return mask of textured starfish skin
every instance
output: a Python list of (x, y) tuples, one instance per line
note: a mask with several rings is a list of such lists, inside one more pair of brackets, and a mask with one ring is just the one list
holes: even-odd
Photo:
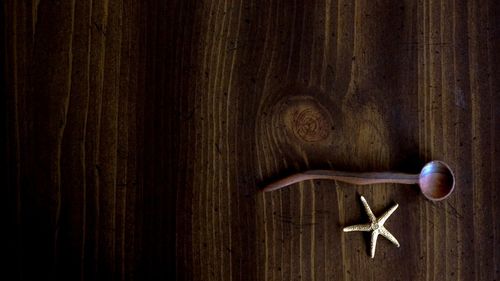
[(360, 198), (362, 202), (366, 212), (371, 222), (367, 224), (359, 224), (346, 227), (342, 230), (345, 232), (360, 231), (366, 232), (371, 231), (370, 252), (371, 258), (374, 258), (375, 254), (376, 246), (378, 235), (382, 235), (383, 236), (394, 244), (399, 248), (400, 245), (396, 238), (384, 227), (384, 224), (387, 220), (398, 207), (398, 204), (392, 207), (383, 214), (380, 218), (376, 218), (370, 208), (365, 198), (362, 195)]

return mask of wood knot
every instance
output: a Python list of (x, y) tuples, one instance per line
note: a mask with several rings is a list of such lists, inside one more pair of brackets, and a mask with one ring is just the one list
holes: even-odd
[(293, 118), (293, 130), (296, 135), (303, 140), (309, 142), (314, 142), (322, 140), (327, 138), (329, 134), (328, 127), (329, 127), (327, 122), (321, 113), (315, 108), (308, 107), (295, 112), (294, 111)]
[(305, 96), (297, 96), (284, 102), (283, 106), (282, 117), (288, 131), (293, 133), (293, 135), (303, 142), (317, 142), (322, 141), (328, 138), (333, 127), (329, 113), (321, 104), (311, 97)]
[(319, 88), (294, 84), (285, 87), (267, 96), (260, 105), (258, 118), (256, 120), (256, 143), (259, 154), (258, 160), (266, 160), (262, 163), (273, 163), (280, 167), (288, 169), (292, 163), (297, 167), (324, 167), (326, 159), (339, 159), (338, 155), (344, 151), (337, 141), (343, 137), (338, 107), (331, 101), (330, 97)]

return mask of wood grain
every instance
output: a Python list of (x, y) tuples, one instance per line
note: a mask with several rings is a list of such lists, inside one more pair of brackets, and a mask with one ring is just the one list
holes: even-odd
[[(21, 1), (7, 0), (2, 4), (3, 70), (2, 77), (5, 143), (6, 222), (6, 275), (15, 280), (308, 280), (494, 280), (500, 279), (500, 220), (498, 216), (500, 125), (500, 4), (494, 0), (387, 1), (356, 0), (272, 1), (145, 1), (125, 0)], [(267, 182), (287, 174), (308, 169), (336, 169), (355, 172), (389, 170), (417, 173), (423, 164), (434, 159), (441, 159), (453, 168), (457, 180), (456, 191), (449, 199), (434, 204), (419, 194), (418, 188), (395, 184), (376, 184), (363, 187), (330, 181), (307, 181), (267, 195), (258, 191)], [(341, 227), (364, 221), (358, 194), (365, 196), (377, 216), (395, 201), (401, 206), (385, 225), (401, 243), (400, 249), (381, 239), (374, 261), (368, 257), (367, 237), (358, 233), (343, 234)]]

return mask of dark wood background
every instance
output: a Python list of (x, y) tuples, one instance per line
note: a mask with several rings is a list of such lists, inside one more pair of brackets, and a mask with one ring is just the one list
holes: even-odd
[[(6, 171), (4, 181), (6, 213), (3, 230), (7, 235), (2, 253), (7, 259), (5, 275), (13, 280), (267, 280), (500, 280), (500, 151), (500, 1), (422, 0), (418, 1), (326, 0), (214, 1), (62, 0), (7, 1), (3, 2), (2, 55), (2, 107)], [(257, 192), (265, 181), (307, 168), (332, 168), (354, 171), (397, 170), (417, 173), (424, 163), (433, 159), (443, 159), (456, 171), (456, 193), (443, 202), (431, 203), (419, 194), (417, 187), (390, 184), (359, 187), (328, 181), (303, 182), (286, 190), (265, 194)], [(394, 202), (401, 204), (386, 226), (400, 241), (401, 249), (380, 238), (374, 261), (367, 254), (367, 237), (359, 233), (342, 234), (342, 226), (364, 221), (358, 194), (365, 196), (377, 215)]]

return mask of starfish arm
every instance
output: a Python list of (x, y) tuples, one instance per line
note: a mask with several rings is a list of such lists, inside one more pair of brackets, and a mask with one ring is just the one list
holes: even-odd
[(396, 204), (396, 205), (392, 207), (383, 214), (377, 221), (379, 225), (383, 225), (392, 214), (398, 208), (398, 204)]
[(400, 247), (400, 245), (396, 238), (384, 227), (381, 227), (380, 230), (380, 234), (386, 238), (398, 247)]
[(344, 232), (361, 231), (365, 231), (366, 232), (371, 230), (371, 225), (369, 224), (357, 224), (359, 225), (354, 225), (342, 228)]
[(376, 217), (375, 217), (366, 200), (362, 195), (360, 198), (362, 202), (368, 216), (371, 222), (375, 222), (376, 221)]
[(375, 254), (377, 240), (379, 233), (378, 231), (373, 231), (371, 235), (370, 250), (371, 258), (374, 258)]

